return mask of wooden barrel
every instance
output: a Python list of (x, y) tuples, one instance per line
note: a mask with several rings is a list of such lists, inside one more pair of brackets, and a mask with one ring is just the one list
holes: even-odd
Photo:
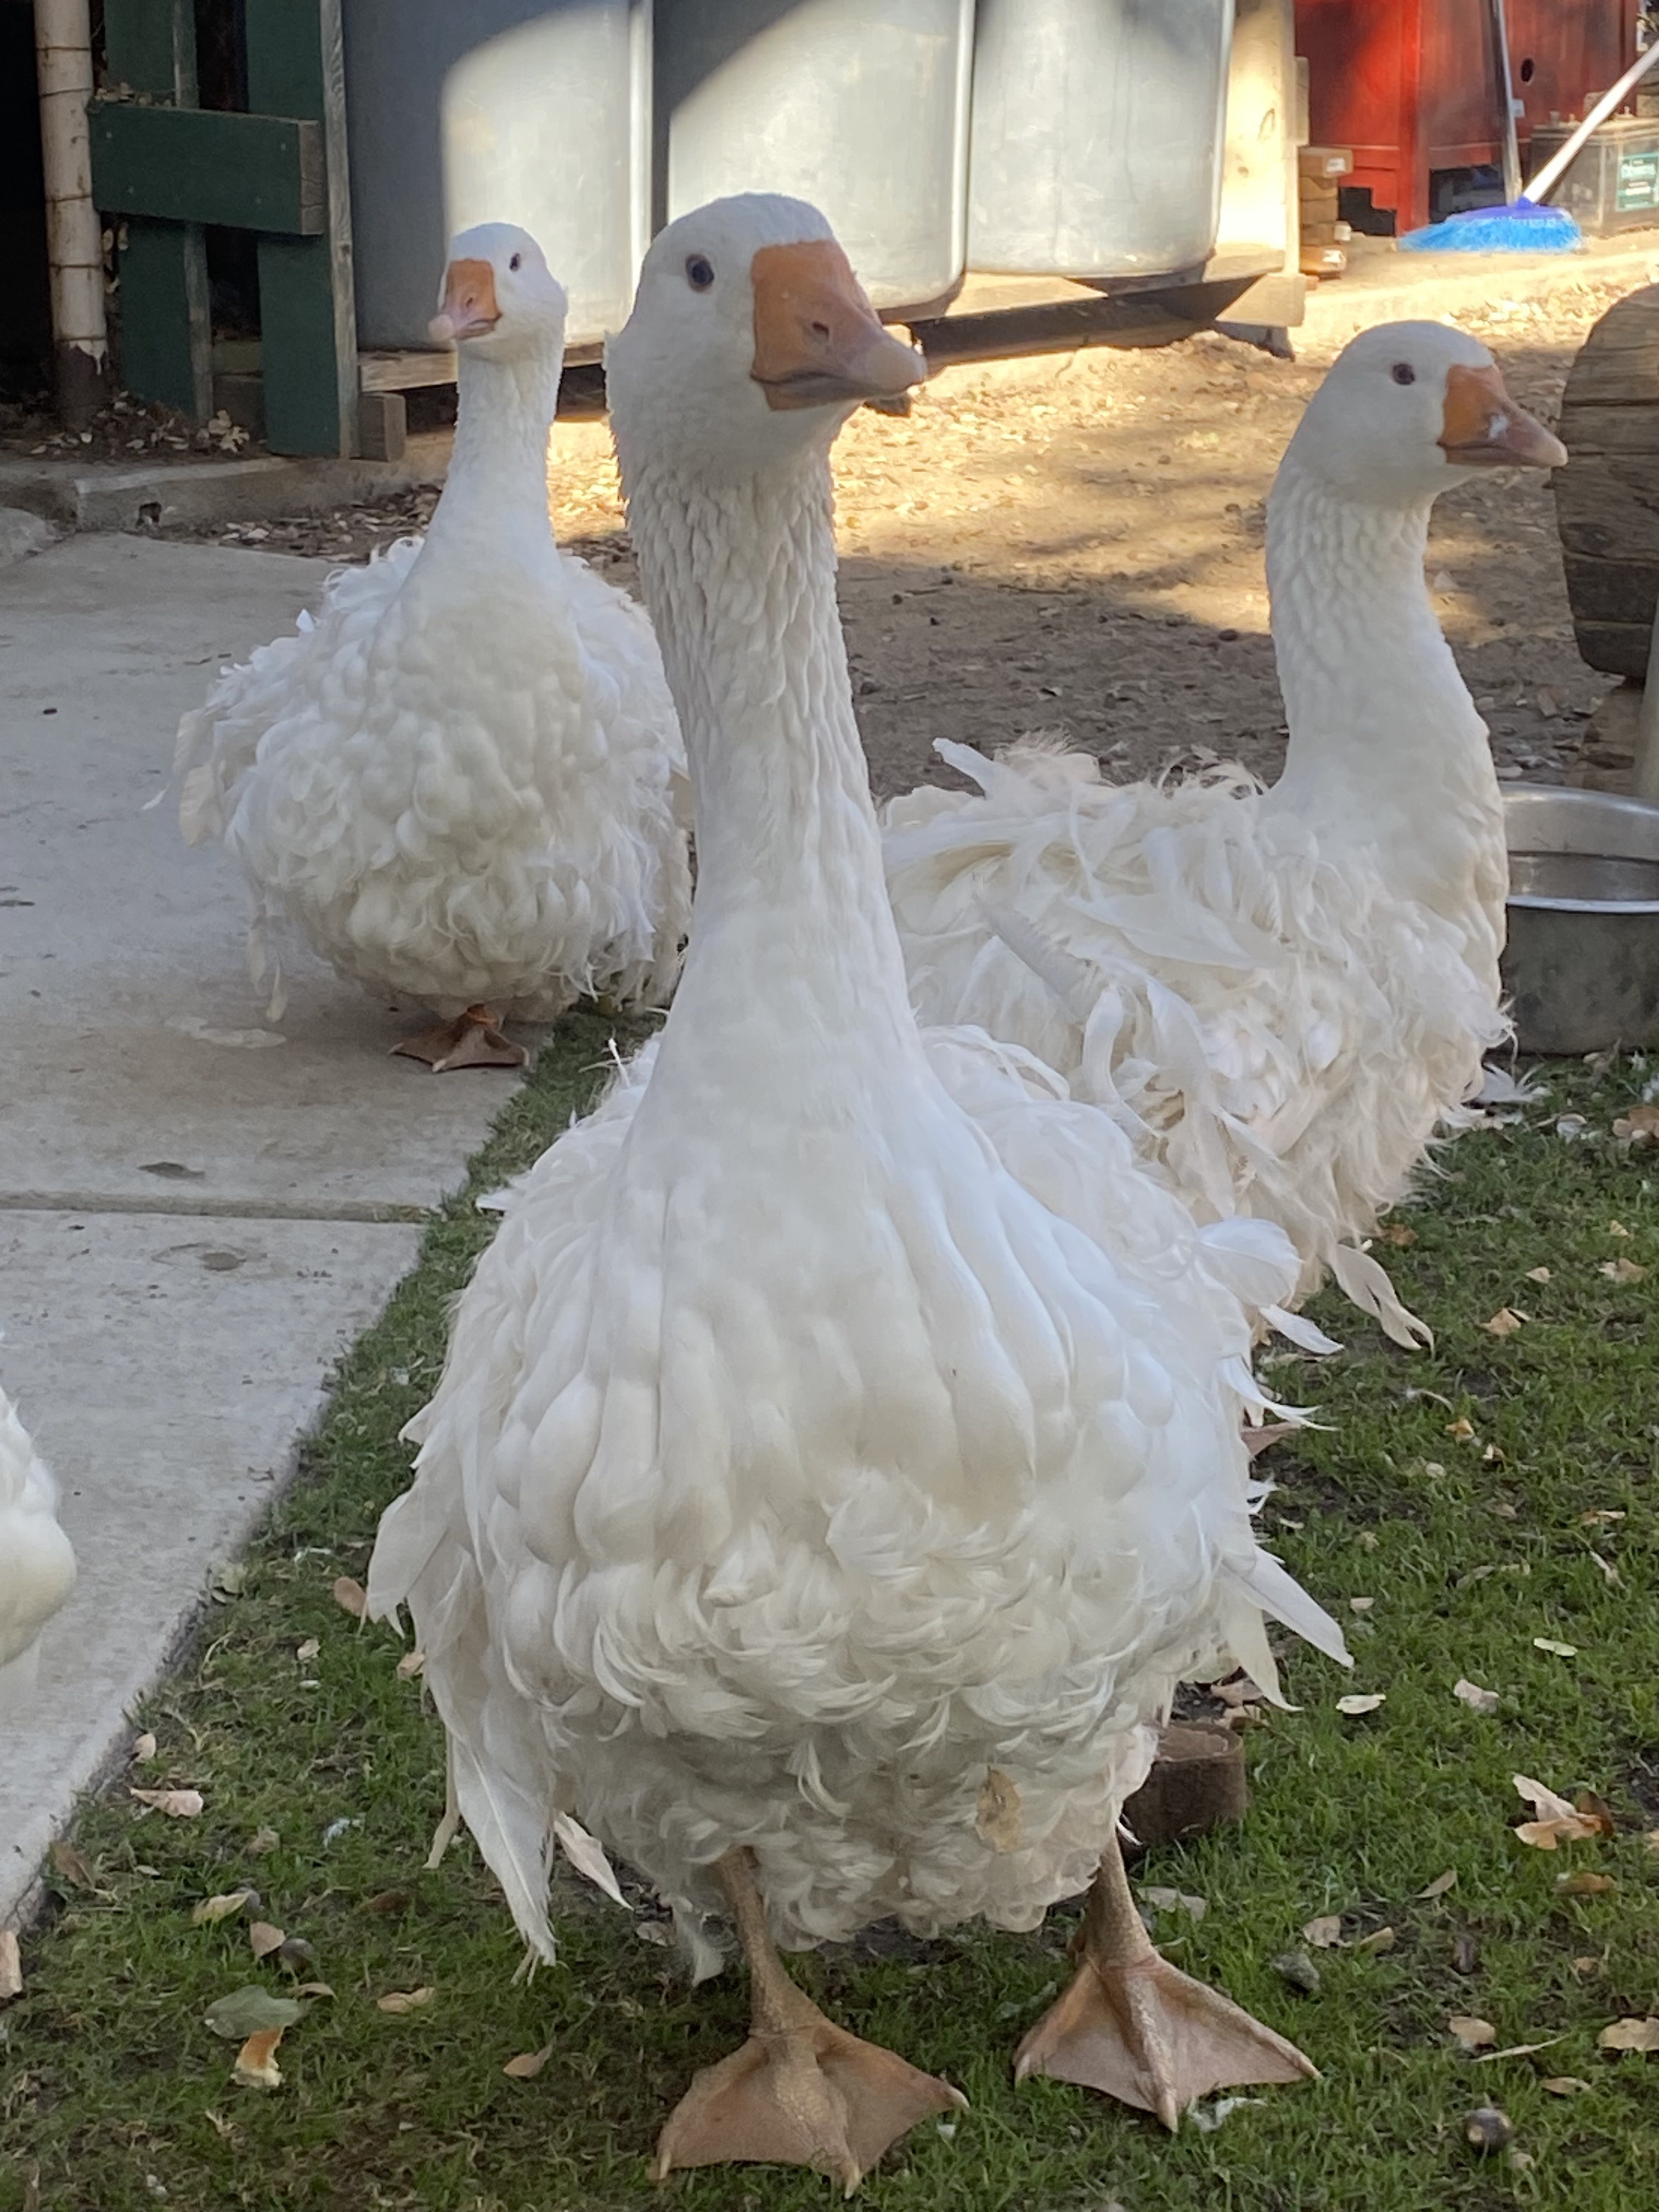
[(1553, 479), (1567, 588), (1580, 655), (1592, 667), (1643, 681), (1645, 676), (1659, 584), (1659, 285), (1653, 284), (1618, 301), (1594, 326), (1577, 355), (1565, 386), (1559, 432), (1571, 460)]

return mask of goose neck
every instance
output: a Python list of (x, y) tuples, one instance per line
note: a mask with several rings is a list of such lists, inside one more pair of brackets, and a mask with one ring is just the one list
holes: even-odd
[(433, 540), (518, 538), (552, 543), (545, 480), (548, 436), (555, 412), (561, 356), (542, 353), (506, 361), (461, 350), (458, 361), (458, 415), (453, 455), (444, 491), (428, 534)]
[(1294, 467), (1292, 458), (1280, 471), (1268, 505), (1267, 566), (1275, 653), (1290, 736), (1280, 792), (1297, 805), (1335, 817), (1327, 826), (1376, 824), (1376, 811), (1432, 811), (1449, 792), (1496, 785), (1485, 730), (1436, 618), (1423, 574), (1431, 501), (1389, 507), (1341, 496)]
[(883, 1031), (915, 1040), (898, 942), (885, 890), (880, 842), (855, 716), (836, 599), (828, 459), (714, 484), (650, 462), (633, 470), (623, 441), (630, 528), (686, 746), (693, 800), (698, 872), (691, 946), (676, 1010), (699, 1000), (705, 969), (719, 969), (726, 988), (746, 975), (777, 1005), (779, 970), (811, 975), (811, 1020), (827, 1034)]

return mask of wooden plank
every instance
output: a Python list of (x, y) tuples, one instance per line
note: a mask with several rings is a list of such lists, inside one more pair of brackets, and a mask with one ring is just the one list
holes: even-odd
[[(193, 422), (204, 422), (213, 410), (209, 292), (204, 230), (199, 224), (153, 222), (134, 215), (125, 224), (125, 240), (120, 254), (118, 310), (121, 373), (125, 388), (142, 400), (171, 405)], [(198, 96), (193, 0), (105, 0), (105, 70), (109, 84), (158, 97), (176, 107), (194, 107)]]
[(173, 407), (193, 422), (204, 423), (213, 412), (209, 291), (204, 251), (199, 228), (132, 219), (126, 225), (126, 242), (120, 259), (121, 376), (124, 387), (139, 399)]
[(340, 0), (246, 0), (246, 32), (250, 104), (264, 112), (306, 118), (321, 131), (326, 219), (318, 234), (304, 237), (261, 237), (258, 249), (266, 436), (277, 453), (349, 455), (356, 451), (357, 374)]
[(100, 210), (167, 221), (318, 237), (326, 230), (327, 210), (322, 131), (318, 122), (270, 114), (243, 114), (106, 101), (91, 110), (90, 128), (94, 197)]
[(1641, 684), (1644, 681), (1651, 639), (1651, 623), (1617, 625), (1575, 617), (1575, 635), (1580, 654), (1588, 665), (1604, 672), (1625, 676)]
[(105, 0), (106, 82), (111, 88), (124, 87), (133, 92), (159, 94), (173, 106), (195, 107), (198, 99), (194, 10), (191, 0)]

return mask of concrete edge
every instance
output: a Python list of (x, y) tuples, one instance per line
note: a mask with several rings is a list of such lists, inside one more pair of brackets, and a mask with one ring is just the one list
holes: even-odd
[(0, 505), (21, 508), (74, 531), (161, 533), (171, 528), (266, 520), (278, 516), (306, 514), (398, 496), (423, 483), (443, 481), (453, 440), (447, 431), (412, 437), (404, 457), (397, 462), (261, 456), (240, 460), (124, 466), (30, 459), (0, 459)]

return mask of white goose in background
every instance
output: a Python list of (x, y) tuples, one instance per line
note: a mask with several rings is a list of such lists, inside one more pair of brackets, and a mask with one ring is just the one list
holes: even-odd
[(452, 1814), (465, 1817), (531, 1944), (546, 1954), (549, 1833), (573, 1814), (658, 1887), (712, 1971), (702, 1917), (728, 1909), (751, 1970), (752, 2036), (738, 2053), (699, 2075), (659, 2139), (657, 2171), (730, 2159), (785, 2159), (855, 2180), (891, 2141), (957, 2093), (830, 2023), (787, 1976), (777, 1953), (840, 1939), (889, 1914), (924, 1934), (971, 1918), (1023, 1929), (1098, 1873), (1079, 1983), (1023, 2047), (1021, 2067), (1092, 2082), (1164, 2118), (1213, 2084), (1293, 2079), (1313, 2069), (1291, 2045), (1158, 1958), (1136, 1916), (1114, 1836), (1119, 1806), (1142, 1780), (1175, 1684), (1231, 1654), (1269, 1680), (1264, 1611), (1344, 1658), (1340, 1632), (1253, 1537), (1240, 1404), (1254, 1401), (1244, 1302), (1285, 1291), (1296, 1263), (1279, 1232), (1248, 1222), (1200, 1231), (1112, 1125), (1028, 1055), (969, 1029), (921, 1037), (908, 1004), (837, 615), (828, 448), (859, 401), (898, 396), (922, 376), (921, 359), (880, 328), (821, 216), (799, 201), (759, 195), (720, 202), (671, 224), (648, 251), (631, 320), (608, 349), (608, 384), (635, 545), (689, 749), (699, 870), (690, 952), (665, 1028), (514, 1188), (500, 1231), (459, 1304), (439, 1392), (416, 1423), (417, 1478), (383, 1516), (368, 1578), (377, 1618), (408, 1603), (449, 1745)]
[[(1455, 1126), (1481, 1079), (1481, 1054), (1508, 1033), (1498, 996), (1508, 866), (1500, 797), (1486, 734), (1432, 611), (1423, 569), (1431, 507), (1438, 493), (1490, 466), (1560, 466), (1567, 456), (1554, 437), (1511, 402), (1487, 349), (1450, 327), (1418, 322), (1378, 327), (1348, 345), (1310, 402), (1279, 470), (1267, 505), (1267, 555), (1273, 641), (1290, 734), (1285, 772), (1268, 791), (1237, 767), (1179, 782), (1105, 783), (1092, 757), (1032, 739), (990, 762), (961, 744), (937, 747), (980, 791), (917, 788), (884, 811), (886, 871), (917, 1010), (923, 1021), (970, 1021), (1032, 1050), (1116, 1117), (1203, 1220), (1240, 1210), (1280, 1224), (1301, 1254), (1304, 1297), (1327, 1273), (1400, 1344), (1428, 1335), (1361, 1243), (1403, 1193), (1438, 1128)], [(1303, 1340), (1333, 1348), (1304, 1322)]]
[(40, 1634), (70, 1596), (77, 1574), (73, 1550), (56, 1516), (57, 1486), (7, 1394), (0, 1389), (0, 1719), (9, 1716), (33, 1684)]
[(561, 375), (567, 301), (532, 237), (510, 225), (487, 223), (454, 239), (433, 336), (456, 343), (459, 408), (452, 465), (425, 540), (404, 539), (372, 563), (331, 577), (319, 616), (228, 672), (179, 732), (182, 827), (190, 842), (219, 833), (246, 872), (254, 898), (251, 964), (263, 974), (274, 926), (286, 915), (342, 975), (428, 1006), (446, 1025), (394, 1048), (437, 1068), (523, 1063), (525, 1051), (499, 1033), (503, 1018), (549, 1021), (583, 995), (660, 1004), (672, 986), (690, 908), (681, 747), (649, 621), (631, 601), (554, 544), (546, 496), (546, 452)]

